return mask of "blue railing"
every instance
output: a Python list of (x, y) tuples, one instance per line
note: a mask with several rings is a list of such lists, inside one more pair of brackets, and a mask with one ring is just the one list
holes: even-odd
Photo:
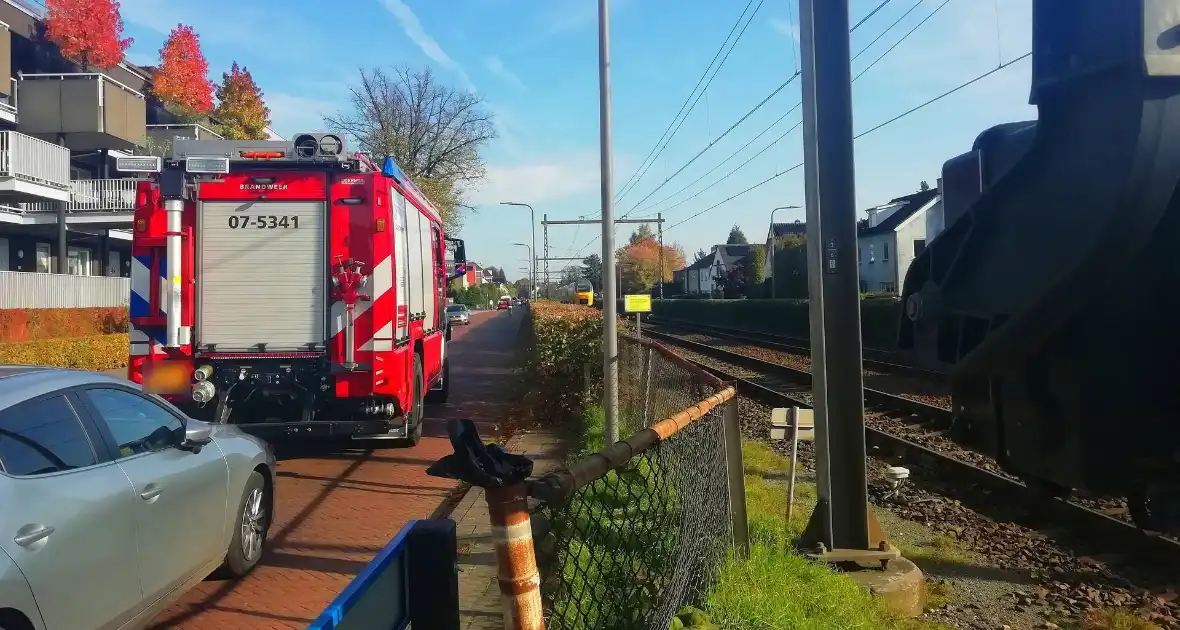
[(411, 520), (377, 555), (334, 600), (320, 616), (309, 626), (308, 630), (401, 630), (408, 627), (436, 630), (457, 630), (459, 626), (457, 570), (456, 527), (452, 520)]

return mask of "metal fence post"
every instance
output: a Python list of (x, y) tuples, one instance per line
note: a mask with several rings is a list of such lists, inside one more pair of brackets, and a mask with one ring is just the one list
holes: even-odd
[(540, 589), (540, 577), (535, 555), (525, 484), (520, 483), (509, 487), (485, 489), (485, 497), (488, 505), (492, 537), (496, 553), (498, 580), (504, 614), (504, 629), (509, 630), (545, 630)]
[(725, 404), (723, 430), (728, 486), (733, 543), (740, 557), (744, 558), (749, 556), (749, 536), (744, 479), (744, 470), (738, 402), (735, 396)]
[(651, 403), (650, 399), (651, 391), (651, 385), (652, 365), (654, 357), (652, 348), (648, 347), (645, 354), (643, 401), (643, 428), (650, 426), (650, 419)]

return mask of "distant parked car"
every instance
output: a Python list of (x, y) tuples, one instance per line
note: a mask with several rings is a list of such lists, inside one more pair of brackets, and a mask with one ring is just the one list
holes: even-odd
[(466, 305), (460, 304), (453, 304), (446, 307), (447, 318), (449, 323), (465, 325), (470, 325), (470, 311)]
[(0, 366), (0, 543), (0, 627), (4, 630), (80, 630), (139, 627), (148, 623), (172, 601), (220, 567), (231, 576), (246, 575), (259, 563), (273, 516), (276, 459), (266, 444), (231, 425), (213, 425), (190, 419), (161, 398), (145, 393), (129, 381), (97, 373), (26, 366)]

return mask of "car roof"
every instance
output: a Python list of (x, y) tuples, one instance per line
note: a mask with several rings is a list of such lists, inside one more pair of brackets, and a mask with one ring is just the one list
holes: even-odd
[(95, 384), (115, 384), (137, 388), (139, 387), (124, 379), (97, 372), (37, 366), (13, 365), (0, 365), (0, 409), (4, 409), (47, 393), (67, 388)]

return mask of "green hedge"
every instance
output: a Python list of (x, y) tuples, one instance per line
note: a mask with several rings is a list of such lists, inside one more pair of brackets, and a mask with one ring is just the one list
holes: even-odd
[[(809, 338), (809, 303), (805, 300), (734, 300), (667, 299), (653, 301), (653, 315), (716, 326), (730, 327), (802, 338)], [(897, 346), (897, 330), (900, 313), (900, 300), (893, 298), (872, 298), (861, 301), (862, 339), (866, 346), (881, 349), (891, 349)]]
[(129, 351), (129, 334), (109, 334), (73, 338), (43, 340), (14, 343), (0, 343), (0, 364), (44, 365), (48, 366), (99, 371), (127, 366)]
[(583, 366), (590, 365), (592, 376), (601, 375), (602, 311), (585, 306), (563, 304), (549, 301), (533, 301), (529, 303), (530, 315), (527, 324), (525, 377), (530, 389), (525, 401), (534, 418), (544, 418), (557, 422), (576, 418), (583, 413), (584, 401), (579, 394), (585, 387)]

